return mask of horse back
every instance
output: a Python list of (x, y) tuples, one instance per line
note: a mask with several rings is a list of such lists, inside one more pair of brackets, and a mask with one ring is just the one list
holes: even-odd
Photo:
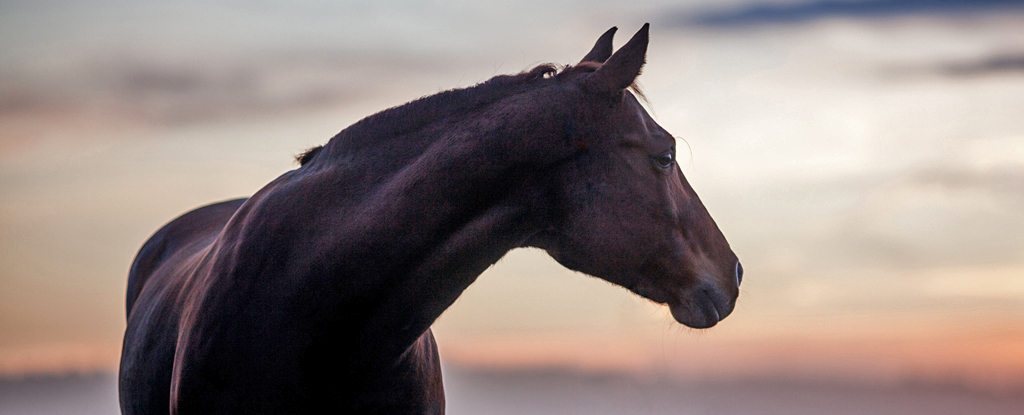
[(189, 266), (188, 258), (201, 251), (214, 239), (245, 199), (239, 199), (214, 204), (199, 208), (182, 215), (161, 228), (141, 248), (130, 269), (126, 299), (128, 322), (125, 332), (119, 376), (119, 392), (123, 414), (168, 414), (171, 376), (180, 310), (175, 303), (187, 273), (182, 271)]
[(237, 210), (247, 199), (242, 198), (212, 204), (195, 209), (173, 220), (164, 226), (148, 239), (139, 251), (134, 260), (129, 272), (126, 297), (126, 314), (130, 315), (136, 300), (149, 278), (157, 268), (181, 249), (200, 239), (206, 238), (218, 234), (227, 222)]
[[(338, 356), (353, 339), (339, 333), (342, 338), (337, 347), (298, 355), (288, 348), (272, 347), (274, 339), (224, 336), (250, 328), (235, 316), (229, 332), (219, 331), (219, 338), (204, 337), (202, 341), (221, 346), (190, 353), (188, 347), (198, 343), (185, 341), (182, 349), (178, 337), (204, 331), (204, 323), (217, 324), (233, 317), (218, 306), (231, 302), (210, 302), (211, 308), (202, 308), (203, 302), (183, 302), (190, 285), (197, 272), (211, 242), (231, 237), (222, 231), (246, 200), (238, 199), (205, 206), (178, 217), (156, 232), (141, 248), (130, 270), (126, 305), (130, 316), (124, 342), (119, 383), (122, 411), (126, 414), (208, 413), (252, 410), (267, 413), (314, 413), (318, 412), (420, 414), (440, 415), (444, 413), (444, 395), (437, 347), (429, 328), (401, 354), (383, 366), (362, 367), (360, 362), (347, 362), (348, 356)], [(224, 380), (219, 374), (228, 373), (220, 367), (239, 358), (252, 358), (248, 365), (272, 375), (268, 380), (254, 375)], [(184, 317), (187, 309), (203, 317), (190, 323)], [(302, 336), (319, 338), (321, 333), (297, 333)], [(268, 346), (274, 350), (269, 356), (264, 353)]]

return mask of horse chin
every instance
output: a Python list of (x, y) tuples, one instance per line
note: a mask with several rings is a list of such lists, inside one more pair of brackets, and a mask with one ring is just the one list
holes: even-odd
[(691, 297), (686, 301), (674, 302), (669, 304), (669, 308), (674, 319), (681, 324), (694, 329), (703, 329), (713, 327), (729, 313), (722, 314), (711, 297), (701, 290), (688, 297)]

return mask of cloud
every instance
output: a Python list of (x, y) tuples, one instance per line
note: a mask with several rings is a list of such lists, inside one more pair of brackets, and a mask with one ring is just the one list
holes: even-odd
[(363, 99), (370, 93), (378, 93), (389, 79), (406, 78), (417, 71), (437, 66), (421, 59), (339, 51), (309, 52), (271, 56), (224, 57), (197, 55), (175, 60), (149, 56), (94, 56), (73, 61), (61, 69), (37, 72), (28, 67), (7, 69), (0, 87), (0, 120), (26, 119), (42, 113), (75, 114), (85, 112), (101, 112), (121, 121), (163, 126), (215, 121), (219, 119), (273, 115), (305, 110)]
[(1024, 73), (1024, 53), (1018, 53), (1014, 54), (1000, 54), (981, 59), (952, 62), (947, 63), (939, 67), (939, 72), (953, 76), (976, 76), (1003, 73)]
[(449, 63), (422, 56), (403, 57), (371, 52), (357, 52), (335, 49), (323, 51), (300, 51), (229, 56), (218, 56), (199, 53), (177, 58), (150, 56), (140, 53), (96, 54), (72, 58), (63, 64), (38, 69), (33, 61), (0, 68), (0, 157), (23, 153), (49, 138), (94, 136), (143, 129), (174, 128), (193, 125), (292, 116), (319, 110), (360, 104), (367, 101), (400, 102), (430, 89), (418, 84), (448, 67)]
[(677, 17), (675, 24), (680, 25), (721, 26), (733, 26), (771, 24), (792, 24), (830, 18), (878, 18), (899, 17), (915, 15), (940, 15), (949, 16), (973, 13), (1012, 10), (1024, 11), (1024, 1), (1016, 0), (868, 0), (866, 1), (817, 1), (788, 4), (752, 4), (729, 10), (715, 9), (699, 14)]
[(944, 77), (954, 80), (965, 80), (993, 76), (1019, 76), (1024, 74), (1024, 51), (1007, 51), (996, 53), (986, 54), (980, 57), (958, 58), (937, 58), (921, 63), (904, 63), (889, 65), (880, 72), (883, 77), (897, 81), (902, 81), (922, 79), (922, 76), (930, 78), (935, 76)]
[(1024, 222), (1017, 213), (1024, 205), (1024, 198), (1020, 197), (1024, 189), (1024, 172), (1012, 165), (981, 167), (936, 163), (908, 171), (899, 178), (879, 184), (868, 192), (862, 203), (843, 216), (838, 217), (833, 228), (833, 249), (844, 253), (854, 263), (882, 266), (892, 269), (919, 269), (942, 266), (982, 267), (1021, 264), (1019, 253), (1024, 249)]

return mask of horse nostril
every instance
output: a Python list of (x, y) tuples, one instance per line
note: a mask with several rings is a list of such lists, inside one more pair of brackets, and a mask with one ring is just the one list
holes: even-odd
[(743, 274), (743, 268), (741, 264), (737, 260), (736, 267), (736, 276), (737, 286), (741, 285)]

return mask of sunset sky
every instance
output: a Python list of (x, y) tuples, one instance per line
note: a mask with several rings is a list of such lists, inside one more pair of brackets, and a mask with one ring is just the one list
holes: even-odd
[(355, 2), (129, 1), (36, 1), (0, 1), (0, 376), (116, 369), (120, 349), (127, 270), (137, 249), (161, 224), (201, 204), (250, 194), (294, 165), (293, 156), (373, 112), (447, 89), (470, 86), (498, 74), (518, 72), (544, 62), (575, 63), (608, 27), (619, 26), (618, 47), (645, 22), (651, 22), (651, 42), (641, 82), (656, 121), (679, 138), (680, 166), (742, 260), (746, 273), (736, 312), (713, 329), (700, 331), (677, 325), (665, 309), (600, 280), (563, 269), (541, 251), (515, 250), (480, 278), (434, 326), (444, 362), (451, 365), (498, 368), (561, 367), (699, 378), (765, 377), (832, 378), (874, 382), (937, 381), (991, 388), (1024, 387), (1024, 29), (1024, 3), (1001, 1), (635, 1)]

